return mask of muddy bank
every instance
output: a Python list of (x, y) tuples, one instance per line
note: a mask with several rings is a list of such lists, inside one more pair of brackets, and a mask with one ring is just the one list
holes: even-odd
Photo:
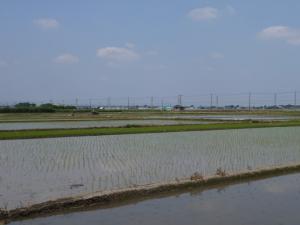
[(208, 187), (212, 185), (227, 184), (254, 179), (266, 178), (273, 176), (286, 174), (300, 171), (300, 164), (294, 164), (296, 165), (281, 166), (279, 167), (265, 168), (253, 171), (245, 171), (240, 173), (230, 174), (219, 173), (218, 175), (203, 178), (201, 175), (193, 174), (190, 179), (182, 180), (178, 180), (173, 182), (167, 183), (152, 184), (119, 190), (103, 192), (98, 192), (91, 194), (82, 195), (75, 197), (63, 198), (21, 208), (10, 210), (0, 210), (0, 220), (12, 220), (35, 216), (56, 213), (72, 210), (78, 210), (97, 205), (98, 206), (103, 206), (115, 203), (120, 203), (132, 199), (155, 196), (155, 195), (172, 191), (177, 191), (184, 190), (188, 188), (199, 187)]

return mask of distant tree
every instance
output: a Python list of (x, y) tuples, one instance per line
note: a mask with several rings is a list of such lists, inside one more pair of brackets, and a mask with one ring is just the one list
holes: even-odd
[(42, 104), (38, 107), (43, 108), (56, 108), (57, 106), (51, 103), (44, 103), (46, 104)]
[(67, 106), (61, 105), (56, 105), (51, 103), (47, 103), (39, 105), (39, 106), (33, 103), (27, 102), (22, 102), (15, 104), (14, 107), (8, 107), (10, 106), (0, 108), (0, 113), (37, 113), (48, 112), (65, 111), (69, 111), (74, 110), (77, 108), (76, 107), (71, 105)]
[(27, 102), (22, 102), (17, 104), (16, 103), (15, 108), (35, 108), (36, 106), (36, 104)]

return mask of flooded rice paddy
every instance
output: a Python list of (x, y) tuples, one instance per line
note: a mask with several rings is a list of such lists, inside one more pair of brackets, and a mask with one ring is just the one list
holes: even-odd
[(200, 121), (176, 120), (105, 120), (101, 121), (71, 121), (49, 122), (0, 122), (0, 130), (17, 130), (40, 129), (60, 129), (81, 128), (104, 127), (119, 127), (129, 125), (167, 125), (190, 124), (207, 124), (211, 122)]
[(189, 178), (194, 172), (198, 172), (205, 176), (214, 175), (218, 167), (229, 173), (295, 163), (300, 163), (300, 127), (288, 127), (286, 128), (270, 128), (190, 132), (102, 136), (92, 137), (76, 137), (26, 140), (7, 140), (0, 141), (0, 207), (11, 209), (58, 198), (99, 191), (112, 190), (170, 181), (177, 179)]
[(105, 209), (96, 209), (88, 211), (72, 213), (64, 215), (59, 215), (16, 222), (11, 223), (10, 225), (39, 225), (43, 224), (52, 225), (56, 224), (67, 225), (79, 225), (83, 224), (96, 225), (100, 224), (107, 225), (164, 225), (168, 224), (177, 225), (196, 225), (200, 224), (211, 225), (258, 225), (262, 224), (267, 225), (298, 225), (300, 220), (299, 207), (300, 209), (300, 174), (295, 174), (228, 186), (219, 186), (209, 190), (193, 189), (189, 192), (183, 193), (176, 193), (171, 196), (160, 196), (155, 199), (147, 200), (140, 202), (131, 202), (126, 205)]
[(225, 120), (240, 121), (250, 120), (265, 121), (286, 121), (291, 120), (300, 119), (300, 117), (294, 116), (284, 116), (264, 115), (216, 115), (190, 115), (179, 114), (175, 115), (169, 115), (153, 116), (148, 118), (163, 119), (163, 118), (174, 119), (196, 119), (215, 120), (222, 120), (227, 121)]

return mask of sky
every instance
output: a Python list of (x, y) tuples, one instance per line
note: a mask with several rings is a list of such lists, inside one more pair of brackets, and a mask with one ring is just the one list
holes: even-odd
[(37, 101), (100, 98), (104, 97), (151, 96), (201, 95), (208, 93), (275, 92), (299, 90), (300, 78), (300, 0), (253, 0), (249, 1), (231, 0), (206, 1), (198, 0), (87, 0), (53, 0), (49, 1), (33, 0), (0, 0), (0, 102), (21, 101)]

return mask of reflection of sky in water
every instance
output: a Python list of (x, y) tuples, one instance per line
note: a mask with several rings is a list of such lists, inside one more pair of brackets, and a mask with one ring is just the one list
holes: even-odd
[(284, 121), (294, 119), (299, 119), (299, 117), (291, 116), (277, 116), (269, 115), (271, 116), (265, 115), (164, 115), (160, 116), (154, 116), (151, 118), (169, 118), (173, 119), (177, 118), (186, 119), (201, 119), (220, 120), (253, 120), (272, 121)]
[[(194, 190), (190, 193), (178, 194), (174, 196), (142, 201), (137, 203), (108, 209), (102, 209), (90, 211), (73, 213), (64, 215), (41, 218), (25, 221), (12, 223), (11, 225), (38, 225), (43, 224), (52, 225), (56, 224), (69, 225), (80, 225), (83, 221), (90, 225), (96, 225), (100, 224), (109, 225), (121, 224), (134, 225), (163, 225), (167, 224), (178, 225), (196, 225), (200, 224), (211, 225), (221, 224), (222, 225), (275, 225), (279, 224), (284, 225), (298, 225), (300, 220), (299, 210), (300, 204), (300, 187), (299, 189), (300, 174), (294, 174), (255, 181), (228, 186), (215, 189), (200, 191)], [(271, 190), (281, 190), (278, 192), (270, 191), (269, 187), (274, 188)]]

